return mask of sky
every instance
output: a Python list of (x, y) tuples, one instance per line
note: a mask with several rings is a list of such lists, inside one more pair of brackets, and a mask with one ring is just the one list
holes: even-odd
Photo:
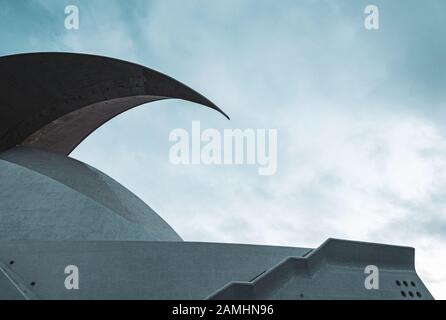
[[(32, 0), (22, 1), (0, 0), (0, 55), (45, 51), (77, 52), (104, 55), (138, 63), (172, 76), (208, 97), (231, 117), (230, 121), (213, 110), (179, 100), (162, 101), (141, 106), (119, 116), (100, 128), (82, 143), (70, 156), (96, 167), (117, 180), (147, 203), (177, 231), (184, 240), (317, 247), (329, 237), (410, 246), (416, 248), (416, 270), (436, 299), (446, 299), (446, 130), (444, 124), (446, 113), (446, 17), (446, 2), (442, 0), (366, 0), (284, 0), (279, 2), (263, 0), (242, 0), (209, 1), (199, 0), (126, 1), (108, 0)], [(193, 120), (199, 120), (203, 129), (252, 128), (278, 129), (278, 165), (276, 175), (259, 176), (255, 167), (244, 165), (174, 165), (169, 160), (169, 133), (176, 128), (190, 129)], [(380, 11), (380, 26), (378, 30), (366, 30), (364, 8), (370, 4), (377, 5)], [(79, 30), (67, 30), (64, 25), (66, 5), (79, 6)]]

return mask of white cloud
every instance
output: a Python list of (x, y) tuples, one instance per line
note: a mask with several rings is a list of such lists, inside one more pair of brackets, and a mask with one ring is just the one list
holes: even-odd
[[(186, 82), (217, 102), (234, 119), (228, 123), (215, 114), (177, 102), (163, 102), (156, 106), (136, 110), (113, 121), (87, 140), (73, 155), (108, 173), (144, 199), (187, 240), (252, 243), (315, 247), (329, 237), (334, 237), (415, 246), (419, 272), (436, 298), (446, 298), (445, 227), (443, 192), (446, 181), (446, 146), (443, 131), (431, 117), (419, 115), (424, 107), (417, 98), (427, 93), (418, 91), (411, 78), (408, 83), (394, 71), (409, 67), (411, 55), (402, 49), (392, 52), (394, 39), (386, 38), (386, 28), (373, 36), (364, 33), (362, 20), (345, 14), (345, 7), (328, 2), (321, 12), (302, 5), (269, 7), (259, 1), (255, 9), (238, 1), (232, 6), (200, 1), (200, 6), (175, 2), (155, 1), (137, 20), (127, 21), (120, 16), (119, 6), (110, 5), (83, 19), (80, 32), (63, 34), (62, 43), (73, 50), (103, 54), (141, 62)], [(239, 167), (173, 166), (168, 163), (168, 134), (171, 129), (190, 126), (190, 121), (198, 119), (213, 127), (262, 127), (279, 129), (279, 172), (273, 177), (258, 177), (254, 169)]]
[[(167, 152), (155, 155), (147, 151), (133, 151), (128, 148), (117, 153), (104, 147), (101, 153), (108, 151), (114, 155), (114, 162), (106, 164), (107, 154), (94, 154), (94, 147), (80, 146), (81, 159), (102, 169), (133, 190), (157, 211), (187, 240), (268, 244), (313, 247), (320, 245), (327, 237), (334, 237), (413, 246), (417, 248), (417, 265), (420, 273), (436, 297), (444, 297), (446, 293), (443, 289), (446, 276), (446, 261), (443, 257), (445, 234), (433, 234), (427, 223), (429, 219), (446, 222), (441, 216), (445, 204), (434, 202), (435, 197), (442, 194), (446, 183), (446, 142), (432, 122), (413, 116), (396, 116), (386, 113), (379, 113), (363, 119), (350, 112), (341, 112), (315, 107), (298, 117), (284, 120), (279, 143), (283, 146), (280, 155), (280, 173), (271, 177), (258, 177), (255, 171), (236, 167), (176, 166), (169, 164)], [(166, 132), (164, 136), (166, 147), (169, 145)], [(162, 108), (151, 113), (163, 113)]]

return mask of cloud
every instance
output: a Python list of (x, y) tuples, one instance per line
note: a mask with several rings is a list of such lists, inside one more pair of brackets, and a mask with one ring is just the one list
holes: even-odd
[[(177, 2), (155, 2), (139, 21), (140, 37), (150, 51), (150, 58), (162, 70), (188, 83), (213, 99), (233, 117), (231, 122), (224, 121), (213, 114), (175, 102), (163, 102), (164, 106), (134, 111), (108, 128), (78, 149), (76, 156), (106, 171), (137, 193), (158, 212), (187, 240), (253, 243), (316, 247), (328, 237), (335, 237), (412, 246), (417, 247), (417, 267), (436, 297), (445, 297), (444, 242), (442, 191), (445, 183), (445, 134), (424, 103), (426, 97), (443, 99), (434, 86), (426, 86), (423, 76), (417, 77), (417, 67), (410, 64), (417, 59), (410, 49), (415, 40), (397, 25), (377, 34), (368, 34), (362, 28), (361, 5), (338, 5), (329, 2), (317, 9), (306, 3), (272, 7), (260, 1), (254, 11), (250, 3), (224, 7), (207, 3), (197, 7), (193, 2), (179, 6)], [(175, 128), (188, 128), (195, 118), (210, 127), (262, 127), (279, 129), (279, 173), (272, 177), (260, 177), (247, 167), (179, 167), (168, 164), (168, 133)], [(132, 129), (144, 138), (117, 153), (115, 147), (135, 137), (131, 135), (101, 146), (103, 150), (114, 154), (114, 162), (106, 165), (106, 155), (96, 155), (98, 140), (104, 142), (116, 126), (123, 127), (125, 123), (132, 124)], [(403, 42), (401, 49), (393, 45), (395, 36)], [(391, 12), (399, 6), (382, 6), (387, 9)], [(145, 123), (134, 121), (145, 114)], [(158, 142), (146, 142), (151, 137)], [(155, 125), (152, 131), (146, 124)]]
[[(173, 76), (208, 96), (232, 117), (230, 123), (213, 111), (179, 101), (163, 101), (133, 110), (108, 123), (88, 138), (72, 155), (106, 172), (138, 195), (158, 212), (187, 240), (252, 243), (315, 247), (329, 237), (334, 237), (415, 246), (418, 271), (436, 298), (446, 298), (445, 220), (446, 150), (445, 130), (443, 126), (446, 76), (444, 59), (446, 47), (444, 11), (446, 7), (443, 1), (375, 1), (381, 10), (381, 30), (375, 33), (363, 29), (363, 11), (369, 1), (283, 1), (278, 5), (270, 1), (164, 1), (77, 1), (81, 14), (81, 28), (77, 33), (63, 29), (63, 4), (43, 1), (11, 11), (11, 5), (1, 7), (0, 15), (15, 34), (13, 38), (2, 28), (0, 36), (8, 46), (0, 49), (3, 54), (19, 51), (67, 50), (101, 54), (138, 62)], [(203, 128), (278, 128), (279, 140), (279, 163), (277, 175), (269, 177), (259, 177), (255, 168), (242, 166), (173, 166), (168, 162), (169, 132), (176, 128), (190, 128), (191, 121), (200, 119)]]

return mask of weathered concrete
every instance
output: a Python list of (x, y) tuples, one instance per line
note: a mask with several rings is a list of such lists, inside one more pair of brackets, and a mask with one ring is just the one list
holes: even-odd
[[(234, 281), (209, 296), (208, 299), (224, 300), (245, 299), (375, 299), (403, 299), (416, 300), (433, 298), (415, 271), (413, 248), (334, 239), (329, 239), (318, 248), (301, 257), (297, 256), (288, 257), (252, 281)], [(376, 282), (379, 286), (375, 289), (367, 289), (365, 285), (367, 275), (365, 271), (367, 266), (376, 266), (379, 273)]]
[[(337, 240), (329, 240), (317, 249), (207, 243), (175, 242), (86, 242), (82, 241), (58, 242), (42, 242), (0, 241), (0, 260), (16, 283), (27, 290), (29, 297), (37, 299), (203, 299), (207, 297), (215, 299), (403, 299), (411, 300), (431, 299), (432, 297), (415, 272), (413, 263), (414, 251), (410, 248)], [(364, 268), (371, 263), (380, 268), (380, 290), (366, 290)], [(63, 284), (67, 276), (64, 272), (66, 265), (76, 265), (79, 270), (79, 290), (67, 290)], [(17, 298), (12, 293), (10, 298)], [(401, 294), (404, 290), (406, 297)]]
[(214, 109), (226, 116), (217, 106), (200, 94), (181, 83), (161, 73), (133, 63), (105, 57), (81, 54), (61, 53), (34, 53), (0, 57), (0, 87), (5, 94), (0, 95), (0, 152), (17, 145), (29, 146), (67, 155), (94, 130), (115, 116), (136, 106), (161, 99), (174, 98), (191, 101)]

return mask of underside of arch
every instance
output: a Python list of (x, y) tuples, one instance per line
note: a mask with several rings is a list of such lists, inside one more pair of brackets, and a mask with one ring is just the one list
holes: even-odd
[(229, 119), (223, 111), (205, 97), (176, 80), (158, 72), (139, 65), (111, 58), (83, 54), (63, 53), (32, 53), (0, 57), (0, 85), (3, 91), (0, 97), (0, 152), (4, 151), (18, 145), (37, 148), (56, 153), (67, 155), (90, 134), (112, 118), (134, 107), (150, 102), (170, 98), (181, 99), (200, 104), (216, 110)]

